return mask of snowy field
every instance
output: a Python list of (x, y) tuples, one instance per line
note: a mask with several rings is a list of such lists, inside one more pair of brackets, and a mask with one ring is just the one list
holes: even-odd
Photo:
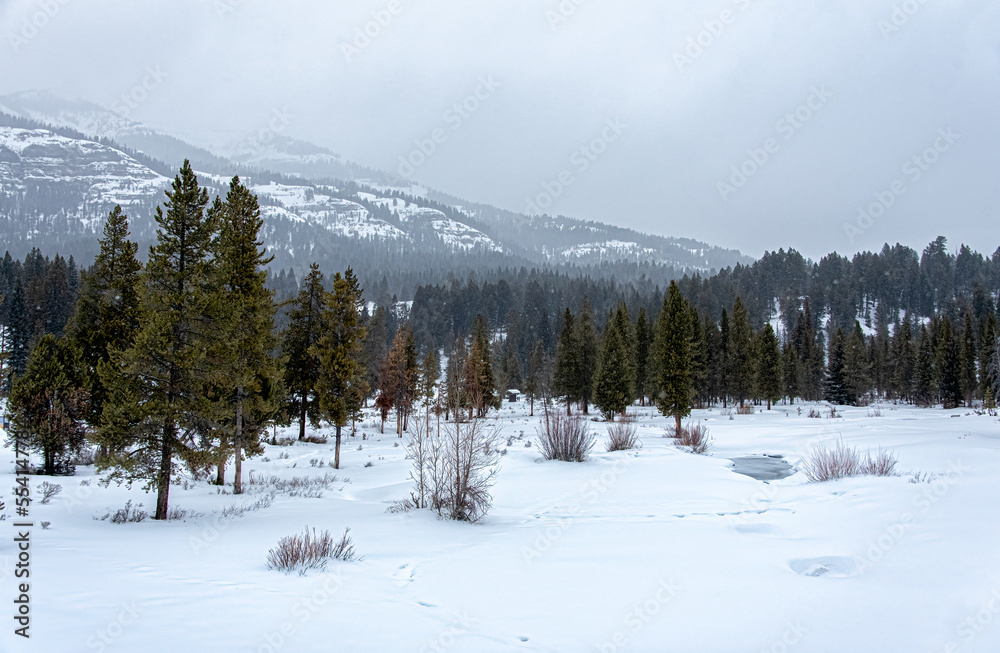
[[(393, 515), (385, 509), (410, 493), (403, 442), (368, 421), (344, 445), (342, 470), (331, 471), (332, 443), (273, 446), (243, 466), (255, 476), (318, 477), (334, 474), (318, 498), (277, 493), (269, 506), (224, 517), (224, 508), (252, 505), (275, 488), (256, 484), (242, 497), (190, 478), (171, 488), (171, 506), (189, 511), (180, 521), (116, 524), (96, 519), (132, 500), (151, 512), (155, 496), (122, 487), (100, 488), (93, 467), (79, 467), (77, 477), (48, 479), (65, 487), (48, 505), (32, 505), (32, 639), (14, 637), (11, 615), (14, 595), (13, 451), (0, 449), (1, 488), (7, 502), (7, 521), (0, 523), (0, 574), (6, 611), (0, 651), (75, 652), (93, 650), (132, 652), (529, 651), (603, 652), (640, 651), (945, 652), (1000, 651), (1000, 422), (964, 409), (950, 411), (883, 406), (879, 417), (866, 408), (842, 409), (843, 418), (813, 418), (789, 405), (731, 419), (718, 409), (694, 412), (715, 439), (709, 456), (686, 453), (664, 437), (666, 420), (638, 407), (642, 447), (639, 451), (604, 453), (605, 423), (590, 422), (600, 438), (586, 463), (543, 462), (535, 446), (538, 418), (527, 418), (526, 405), (505, 405), (500, 413), (505, 435), (513, 437), (494, 487), (494, 509), (477, 525), (442, 521), (426, 510)], [(729, 458), (764, 454), (781, 455), (795, 466), (816, 445), (840, 439), (863, 450), (886, 447), (898, 454), (900, 476), (810, 484), (801, 472), (768, 484), (733, 472)], [(349, 526), (362, 561), (331, 563), (325, 571), (288, 575), (265, 568), (266, 554), (282, 538), (308, 525), (339, 534)]]

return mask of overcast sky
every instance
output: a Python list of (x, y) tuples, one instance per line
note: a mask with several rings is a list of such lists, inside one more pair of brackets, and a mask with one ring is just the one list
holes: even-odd
[(362, 164), (400, 172), (403, 159), (418, 163), (401, 171), (430, 187), (523, 212), (532, 204), (550, 213), (605, 221), (659, 234), (691, 237), (755, 255), (788, 246), (815, 258), (833, 250), (848, 254), (898, 241), (920, 249), (938, 234), (991, 254), (1000, 244), (1000, 2), (987, 0), (691, 1), (281, 0), (0, 0), (0, 94), (40, 88), (110, 106), (156, 71), (162, 77), (129, 117), (190, 139), (225, 140), (266, 126), (276, 110), (288, 116), (287, 135), (319, 143)]

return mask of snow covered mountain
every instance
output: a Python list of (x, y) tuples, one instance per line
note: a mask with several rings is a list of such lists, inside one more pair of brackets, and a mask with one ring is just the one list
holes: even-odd
[(363, 256), (369, 265), (449, 268), (445, 259), (462, 259), (470, 269), (514, 265), (600, 265), (612, 263), (653, 263), (682, 270), (705, 272), (752, 260), (736, 252), (685, 239), (654, 236), (619, 227), (558, 216), (528, 216), (469, 202), (398, 180), (389, 174), (353, 163), (327, 149), (277, 133), (253, 134), (210, 151), (190, 144), (91, 103), (65, 100), (40, 91), (0, 97), (0, 222), (6, 226), (0, 245), (18, 254), (33, 246), (87, 260), (94, 254), (103, 216), (120, 202), (133, 219), (133, 236), (144, 245), (154, 237), (153, 212), (178, 167), (186, 157), (212, 192), (222, 192), (232, 174), (239, 174), (258, 193), (264, 214), (267, 243), (276, 256), (275, 267), (302, 270), (314, 259), (330, 270)]

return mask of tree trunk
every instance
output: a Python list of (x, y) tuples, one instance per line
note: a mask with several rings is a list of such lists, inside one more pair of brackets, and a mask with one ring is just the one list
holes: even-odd
[(533, 418), (534, 402), (534, 398), (535, 397), (531, 396), (529, 402), (530, 400), (530, 411), (529, 416)]
[(299, 425), (299, 433), (298, 440), (304, 440), (307, 415), (306, 395), (304, 392), (301, 398), (301, 405)]
[(160, 466), (157, 477), (157, 500), (154, 520), (166, 520), (168, 512), (168, 504), (169, 490), (172, 462), (172, 442), (174, 435), (174, 424), (168, 420), (164, 425), (163, 440), (161, 450)]
[(566, 412), (567, 416), (571, 416), (571, 402), (569, 398), (567, 398), (566, 405)]
[(681, 433), (682, 427), (680, 414), (675, 414), (675, 434), (677, 438), (681, 438)]
[(225, 483), (225, 472), (226, 460), (222, 458), (217, 464), (217, 474), (215, 482), (216, 486), (223, 486)]
[(334, 428), (336, 428), (335, 440), (335, 452), (334, 469), (340, 469), (340, 459), (342, 436), (341, 430), (342, 430), (340, 425), (338, 425)]
[(767, 402), (767, 410), (771, 410), (771, 401), (768, 397)]
[(241, 386), (237, 391), (236, 420), (234, 438), (234, 494), (242, 494), (242, 446), (243, 424), (243, 405), (242, 401), (243, 389)]

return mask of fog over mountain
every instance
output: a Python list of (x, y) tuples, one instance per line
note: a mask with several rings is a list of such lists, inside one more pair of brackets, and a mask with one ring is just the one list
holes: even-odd
[(285, 2), (157, 0), (142, 3), (11, 0), (0, 6), (0, 96), (38, 89), (99, 104), (121, 115), (254, 166), (312, 144), (313, 161), (344, 165), (344, 178), (382, 171), (462, 198), (520, 212), (538, 211), (600, 221), (666, 236), (687, 237), (758, 256), (765, 250), (793, 247), (812, 257), (880, 248), (884, 241), (920, 248), (939, 234), (982, 251), (994, 250), (998, 191), (1000, 10), (996, 1), (787, 3), (746, 0), (687, 3), (560, 1), (509, 3), (405, 2)]

